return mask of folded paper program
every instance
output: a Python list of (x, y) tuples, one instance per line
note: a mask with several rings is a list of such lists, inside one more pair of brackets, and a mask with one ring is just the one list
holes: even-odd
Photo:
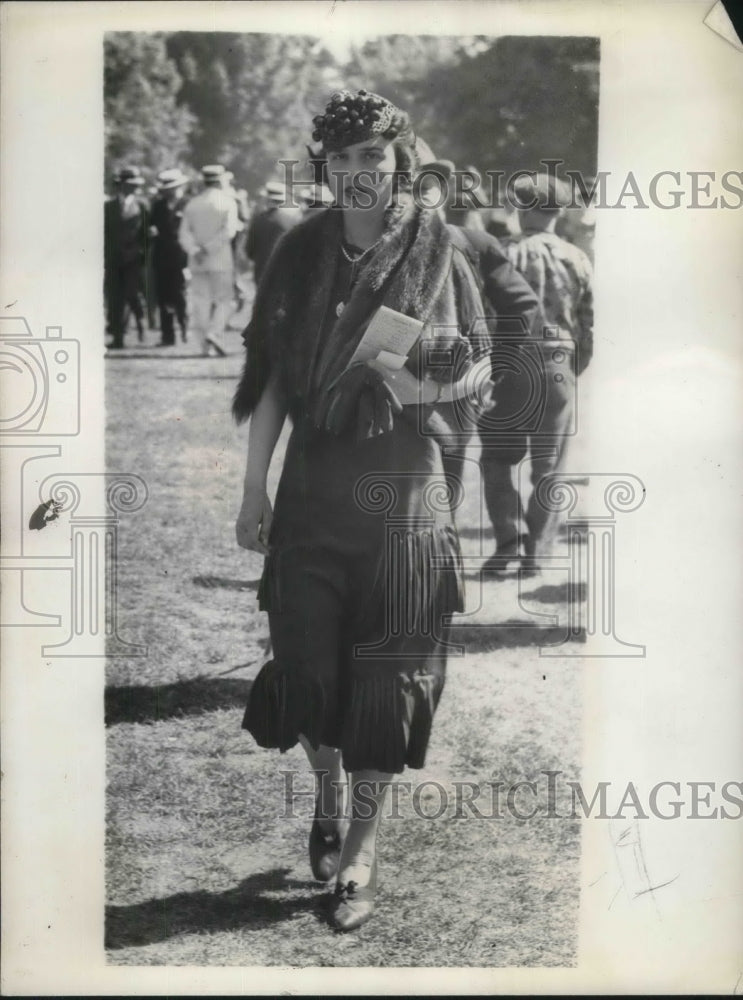
[(348, 367), (365, 362), (380, 373), (403, 405), (442, 403), (466, 397), (488, 398), (491, 385), (491, 366), (489, 356), (472, 366), (459, 378), (455, 381), (453, 369), (451, 381), (445, 381), (425, 377), (420, 379), (404, 366), (410, 351), (422, 335), (424, 324), (420, 321), (382, 305), (373, 317), (349, 362)]
[[(420, 321), (382, 305), (371, 320), (348, 365), (376, 359), (382, 355), (389, 360), (388, 368), (402, 367), (410, 350), (421, 335), (424, 324)], [(401, 359), (398, 365), (395, 359)]]

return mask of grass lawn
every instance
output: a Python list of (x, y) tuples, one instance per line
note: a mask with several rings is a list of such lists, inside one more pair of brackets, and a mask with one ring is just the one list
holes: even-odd
[[(312, 880), (306, 850), (312, 795), (298, 794), (294, 816), (286, 816), (290, 780), (296, 793), (311, 791), (304, 753), (260, 750), (239, 726), (250, 685), (265, 658), (267, 623), (254, 598), (262, 559), (235, 546), (233, 525), (240, 499), (247, 433), (230, 423), (229, 406), (241, 360), (239, 333), (225, 336), (228, 358), (199, 359), (192, 344), (157, 351), (145, 345), (107, 358), (107, 465), (110, 472), (137, 472), (149, 485), (149, 501), (141, 512), (121, 520), (118, 572), (120, 633), (127, 641), (147, 643), (148, 657), (109, 659), (107, 674), (107, 960), (125, 965), (335, 966), (562, 966), (575, 964), (580, 842), (579, 821), (547, 816), (546, 770), (562, 771), (566, 781), (579, 779), (582, 660), (538, 657), (544, 631), (512, 623), (538, 613), (567, 616), (567, 575), (518, 588), (517, 583), (468, 578), (468, 615), (455, 637), (466, 643), (466, 656), (451, 659), (425, 771), (404, 773), (401, 781), (426, 782), (416, 797), (400, 787), (398, 816), (384, 822), (380, 836), (378, 910), (372, 921), (350, 936), (335, 935), (324, 921), (327, 888)], [(537, 780), (539, 812), (524, 820), (492, 808), (492, 783)], [(478, 481), (471, 469), (467, 504), (459, 516), (465, 555), (480, 555)], [(480, 793), (482, 819), (458, 811), (454, 781), (466, 799)], [(273, 465), (272, 484), (276, 484), (286, 432)], [(562, 792), (558, 783), (557, 812), (565, 812)], [(493, 540), (486, 536), (481, 553), (490, 555)], [(528, 811), (533, 803), (528, 796), (516, 804)]]

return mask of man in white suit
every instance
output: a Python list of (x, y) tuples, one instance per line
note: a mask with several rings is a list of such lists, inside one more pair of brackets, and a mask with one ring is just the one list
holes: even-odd
[(225, 330), (233, 304), (234, 262), (231, 242), (240, 227), (235, 200), (221, 185), (225, 169), (221, 164), (202, 167), (205, 189), (188, 202), (184, 210), (179, 232), (180, 243), (188, 255), (191, 278), (191, 320), (200, 343), (203, 356), (208, 356), (214, 351), (221, 355), (225, 353), (218, 340)]

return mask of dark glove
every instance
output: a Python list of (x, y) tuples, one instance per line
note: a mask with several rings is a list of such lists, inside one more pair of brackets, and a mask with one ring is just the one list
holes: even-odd
[(360, 441), (392, 430), (395, 416), (402, 412), (402, 406), (381, 373), (363, 362), (350, 367), (333, 383), (318, 407), (316, 425), (337, 436), (342, 433), (356, 420), (356, 438)]
[(472, 345), (468, 339), (460, 336), (439, 336), (426, 344), (425, 361), (423, 367), (423, 375), (439, 383), (453, 383), (459, 380), (470, 365), (472, 360)]

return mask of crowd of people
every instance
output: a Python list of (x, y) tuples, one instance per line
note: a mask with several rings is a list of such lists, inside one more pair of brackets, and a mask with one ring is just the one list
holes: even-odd
[[(138, 167), (121, 167), (113, 177), (114, 193), (104, 203), (104, 232), (106, 329), (109, 349), (122, 349), (131, 331), (143, 345), (147, 328), (160, 331), (158, 346), (169, 347), (193, 335), (202, 356), (225, 353), (220, 338), (233, 317), (239, 317), (252, 289), (258, 285), (274, 245), (283, 234), (316, 209), (326, 208), (333, 202), (329, 189), (321, 182), (295, 185), (290, 193), (283, 181), (269, 180), (251, 197), (245, 189), (236, 187), (234, 174), (220, 164), (203, 166), (198, 182), (178, 168), (162, 170), (145, 195), (149, 183)], [(448, 184), (456, 168), (451, 160), (436, 160), (426, 143), (419, 139), (421, 166), (426, 168), (420, 197), (436, 205), (443, 220), (468, 230), (486, 232), (508, 246), (524, 236), (517, 207), (482, 208), (457, 194), (454, 184)], [(594, 223), (590, 209), (563, 206), (555, 218), (554, 234), (582, 250), (592, 262)], [(482, 177), (473, 166), (459, 173), (471, 177), (476, 191)], [(446, 188), (443, 197), (437, 176)]]
[(109, 349), (122, 349), (133, 324), (138, 344), (144, 343), (146, 327), (160, 330), (159, 346), (166, 347), (187, 341), (191, 333), (203, 357), (225, 353), (220, 339), (232, 317), (241, 313), (253, 281), (256, 285), (277, 239), (313, 209), (328, 205), (329, 193), (321, 187), (309, 184), (297, 187), (289, 200), (284, 183), (270, 179), (251, 200), (246, 190), (235, 186), (233, 173), (220, 164), (205, 165), (200, 172), (200, 191), (194, 192), (195, 182), (178, 167), (161, 171), (147, 197), (147, 180), (138, 167), (119, 168), (114, 177), (114, 194), (104, 202), (104, 292)]

